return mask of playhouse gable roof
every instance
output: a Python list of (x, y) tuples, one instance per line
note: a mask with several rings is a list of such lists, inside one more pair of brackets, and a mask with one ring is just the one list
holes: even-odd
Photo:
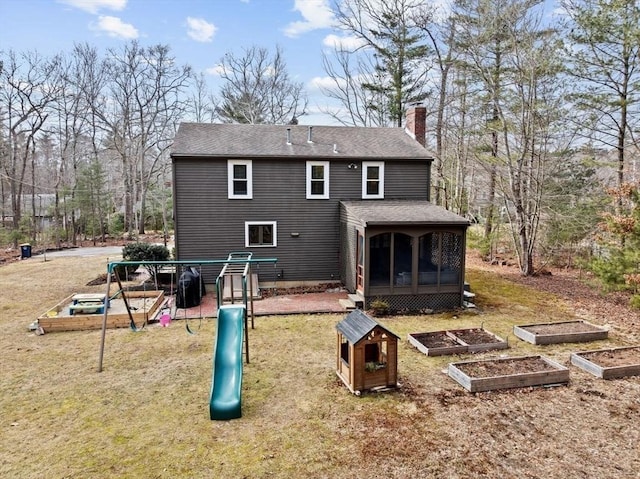
[(365, 338), (377, 327), (381, 328), (388, 334), (398, 339), (396, 335), (382, 326), (363, 312), (362, 310), (356, 309), (347, 315), (341, 322), (336, 325), (336, 329), (345, 336), (350, 343), (355, 344)]

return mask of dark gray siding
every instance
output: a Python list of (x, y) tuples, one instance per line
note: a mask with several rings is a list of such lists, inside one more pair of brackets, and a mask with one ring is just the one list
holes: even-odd
[(357, 239), (357, 222), (350, 216), (346, 207), (341, 204), (340, 209), (340, 224), (341, 246), (341, 280), (346, 289), (351, 292), (355, 292), (356, 288), (356, 267)]
[[(284, 281), (331, 281), (341, 279), (339, 200), (361, 198), (362, 169), (348, 169), (349, 161), (330, 161), (330, 200), (306, 200), (306, 159), (253, 159), (253, 200), (228, 200), (227, 195), (227, 159), (181, 158), (174, 160), (174, 203), (176, 222), (176, 246), (179, 259), (225, 259), (230, 252), (245, 251), (245, 221), (277, 221), (277, 248), (250, 248), (255, 258), (278, 257), (277, 270), (282, 272)], [(429, 162), (424, 160), (399, 162), (385, 161), (385, 198), (428, 199)], [(261, 266), (268, 271), (260, 277), (273, 277), (273, 266)], [(210, 283), (217, 271), (212, 268), (205, 279)]]
[(385, 199), (410, 199), (429, 200), (430, 183), (430, 163), (424, 162), (399, 161), (397, 162), (385, 162)]

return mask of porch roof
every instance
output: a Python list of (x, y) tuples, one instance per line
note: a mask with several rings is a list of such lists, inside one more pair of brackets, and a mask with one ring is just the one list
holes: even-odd
[(467, 226), (471, 223), (465, 218), (424, 200), (364, 200), (362, 201), (344, 201), (340, 203), (347, 209), (348, 214), (357, 219), (364, 226), (389, 225), (448, 225)]
[(364, 338), (368, 336), (371, 331), (377, 327), (384, 329), (388, 334), (398, 339), (396, 335), (382, 326), (362, 311), (363, 310), (356, 309), (349, 313), (341, 322), (336, 325), (336, 329), (344, 335), (350, 343), (355, 344)]

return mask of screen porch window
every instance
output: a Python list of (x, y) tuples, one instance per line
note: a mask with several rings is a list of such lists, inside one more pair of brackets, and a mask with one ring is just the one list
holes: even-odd
[(329, 199), (329, 162), (321, 161), (308, 161), (306, 164), (306, 199)]
[(273, 247), (277, 246), (277, 227), (276, 222), (245, 222), (245, 247)]
[(411, 287), (416, 286), (416, 279), (418, 286), (431, 286), (458, 285), (462, 276), (462, 260), (464, 248), (463, 235), (457, 233), (444, 231), (442, 232), (430, 232), (418, 237), (414, 237), (400, 232), (390, 233), (383, 233), (369, 237), (369, 286), (376, 286)]
[(384, 198), (384, 162), (362, 162), (362, 199), (380, 199)]
[(251, 160), (228, 160), (228, 199), (252, 199), (252, 164)]

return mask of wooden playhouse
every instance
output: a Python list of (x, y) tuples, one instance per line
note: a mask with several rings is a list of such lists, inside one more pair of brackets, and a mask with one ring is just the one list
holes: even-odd
[(347, 315), (341, 322), (336, 325), (337, 335), (337, 351), (336, 372), (351, 392), (357, 395), (366, 390), (391, 388), (397, 387), (397, 362), (398, 336), (386, 329), (362, 311), (357, 309)]

